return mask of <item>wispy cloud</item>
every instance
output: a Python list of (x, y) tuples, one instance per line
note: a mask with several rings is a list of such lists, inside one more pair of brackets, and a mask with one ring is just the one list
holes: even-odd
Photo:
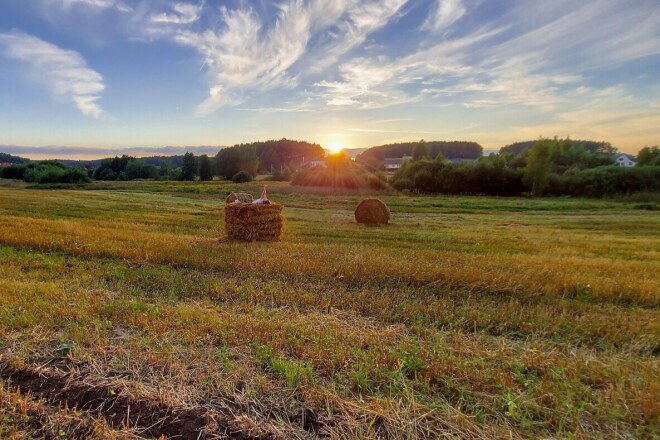
[(343, 13), (337, 16), (343, 18), (335, 23), (336, 27), (330, 35), (328, 41), (315, 49), (315, 56), (311, 57), (310, 67), (314, 72), (319, 72), (336, 63), (342, 55), (363, 44), (369, 35), (385, 26), (392, 20), (408, 0), (390, 0), (362, 1), (354, 1), (336, 2), (344, 7)]
[(172, 12), (162, 12), (153, 14), (150, 19), (152, 23), (171, 24), (189, 24), (193, 23), (199, 19), (204, 3), (194, 4), (177, 2), (171, 6)]
[(104, 116), (104, 112), (98, 102), (105, 87), (102, 76), (97, 72), (89, 67), (83, 57), (77, 52), (64, 49), (33, 36), (18, 32), (0, 34), (0, 46), (4, 48), (4, 55), (9, 58), (18, 60), (23, 62), (28, 66), (30, 79), (45, 86), (53, 95), (71, 100), (84, 115), (98, 119)]
[(289, 0), (278, 5), (276, 19), (271, 23), (263, 18), (251, 7), (232, 9), (222, 7), (221, 28), (197, 32), (188, 30), (175, 33), (173, 38), (177, 43), (195, 48), (202, 57), (210, 78), (209, 97), (197, 107), (200, 114), (208, 114), (221, 106), (243, 103), (252, 93), (272, 90), (278, 88), (291, 89), (299, 85), (301, 77), (312, 74), (337, 62), (338, 58), (363, 43), (369, 34), (385, 25), (396, 13), (407, 0), (364, 1), (350, 0), (331, 2), (320, 0)]
[(423, 29), (431, 30), (435, 32), (445, 31), (454, 23), (464, 16), (466, 12), (466, 8), (462, 0), (436, 0), (435, 5), (434, 14), (430, 16), (424, 24)]
[(275, 24), (264, 32), (264, 25), (252, 8), (232, 10), (223, 7), (222, 14), (225, 27), (221, 31), (209, 30), (202, 33), (187, 31), (178, 33), (174, 38), (177, 43), (195, 48), (203, 58), (209, 72), (211, 84), (208, 97), (198, 108), (198, 112), (202, 114), (210, 113), (220, 106), (242, 102), (246, 93), (255, 90), (268, 90), (278, 87), (290, 87), (296, 83), (296, 77), (288, 73), (288, 69), (303, 55), (308, 42), (313, 21), (310, 11), (301, 1), (293, 1), (281, 7)]
[(132, 12), (134, 9), (122, 1), (118, 0), (61, 0), (61, 2), (65, 8), (70, 8), (73, 6), (84, 6), (93, 8), (99, 10), (108, 9), (112, 8), (117, 10), (121, 12)]

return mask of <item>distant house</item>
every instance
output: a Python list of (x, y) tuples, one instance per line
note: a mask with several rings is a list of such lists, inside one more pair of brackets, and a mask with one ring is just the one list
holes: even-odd
[(12, 165), (12, 163), (8, 162), (0, 162), (0, 168), (3, 168), (8, 167)]
[(384, 164), (386, 171), (393, 171), (397, 170), (401, 167), (404, 162), (412, 160), (412, 156), (404, 156), (400, 158), (385, 158), (384, 160)]
[(626, 167), (634, 167), (636, 164), (636, 158), (633, 156), (628, 154), (622, 153), (617, 153), (612, 156), (612, 160), (613, 159), (615, 164), (619, 166)]
[(318, 167), (326, 168), (327, 166), (325, 160), (310, 160), (312, 161), (307, 161), (303, 162), (300, 166), (300, 169), (310, 169)]

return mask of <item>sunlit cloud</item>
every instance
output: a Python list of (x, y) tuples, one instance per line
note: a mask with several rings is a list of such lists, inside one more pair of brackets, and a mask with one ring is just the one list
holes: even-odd
[(466, 14), (466, 9), (463, 3), (463, 0), (436, 0), (433, 14), (424, 22), (423, 29), (430, 30), (436, 32), (445, 31), (454, 23)]
[(152, 15), (150, 19), (153, 23), (170, 24), (189, 24), (193, 23), (199, 19), (204, 3), (194, 4), (177, 2), (172, 5), (172, 12), (163, 12)]
[(102, 76), (97, 72), (89, 67), (83, 57), (77, 52), (64, 49), (25, 33), (14, 32), (0, 34), (0, 47), (4, 48), (4, 54), (7, 58), (18, 60), (26, 64), (29, 70), (29, 79), (42, 85), (52, 94), (72, 101), (84, 115), (98, 119), (104, 116), (104, 112), (98, 102), (105, 87)]

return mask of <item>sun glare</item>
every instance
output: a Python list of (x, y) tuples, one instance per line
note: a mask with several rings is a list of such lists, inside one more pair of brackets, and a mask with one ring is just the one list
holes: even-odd
[(336, 154), (343, 150), (345, 148), (344, 147), (341, 142), (337, 141), (333, 141), (325, 148), (332, 154)]

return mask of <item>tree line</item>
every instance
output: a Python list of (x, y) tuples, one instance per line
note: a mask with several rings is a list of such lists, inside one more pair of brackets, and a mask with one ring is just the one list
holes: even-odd
[[(0, 177), (23, 180), (36, 183), (85, 183), (91, 179), (104, 180), (158, 179), (165, 180), (211, 180), (216, 177), (237, 182), (251, 181), (258, 172), (271, 172), (272, 180), (291, 180), (293, 185), (383, 189), (387, 188), (418, 193), (475, 194), (509, 196), (522, 194), (549, 195), (599, 196), (640, 191), (660, 191), (660, 151), (657, 146), (643, 148), (638, 152), (636, 168), (626, 168), (613, 165), (612, 154), (617, 150), (608, 143), (555, 138), (512, 144), (502, 148), (499, 153), (484, 157), (478, 144), (466, 142), (421, 142), (374, 147), (375, 153), (363, 152), (360, 160), (352, 161), (343, 153), (327, 156), (325, 166), (312, 169), (300, 169), (302, 161), (317, 160), (325, 154), (319, 145), (286, 139), (237, 145), (221, 149), (214, 157), (206, 155), (196, 156), (191, 152), (172, 158), (136, 158), (124, 155), (97, 161), (95, 167), (66, 166), (58, 161), (31, 161), (19, 163), (0, 169)], [(397, 152), (411, 157), (389, 180), (382, 171), (382, 162), (368, 160)], [(453, 163), (446, 158), (459, 153), (466, 155), (477, 155), (476, 161)], [(12, 156), (13, 162), (28, 160)]]
[(453, 163), (440, 156), (433, 160), (425, 158), (407, 162), (395, 173), (390, 182), (393, 188), (413, 192), (455, 194), (476, 194), (506, 196), (527, 194), (536, 195), (560, 195), (598, 197), (626, 193), (660, 190), (660, 172), (658, 147), (646, 147), (640, 151), (638, 166), (629, 168), (615, 165), (611, 155), (614, 150), (609, 144), (601, 144), (596, 148), (586, 148), (582, 142), (556, 138), (552, 139), (540, 139), (524, 149), (504, 148), (498, 154), (482, 157), (471, 163)]
[(498, 154), (479, 157), (473, 161), (454, 163), (440, 152), (434, 155), (429, 143), (421, 141), (404, 150), (411, 157), (388, 180), (381, 171), (374, 171), (374, 167), (366, 166), (364, 161), (300, 172), (293, 177), (292, 184), (307, 186), (331, 186), (347, 188), (385, 188), (414, 193), (435, 193), (465, 195), (517, 196), (526, 194), (537, 195), (559, 195), (599, 197), (617, 194), (650, 191), (660, 191), (660, 152), (657, 147), (645, 147), (638, 153), (638, 166), (630, 168), (622, 167), (614, 164), (611, 154), (617, 150), (609, 144), (556, 138), (538, 140), (519, 148), (520, 144), (502, 148)]

